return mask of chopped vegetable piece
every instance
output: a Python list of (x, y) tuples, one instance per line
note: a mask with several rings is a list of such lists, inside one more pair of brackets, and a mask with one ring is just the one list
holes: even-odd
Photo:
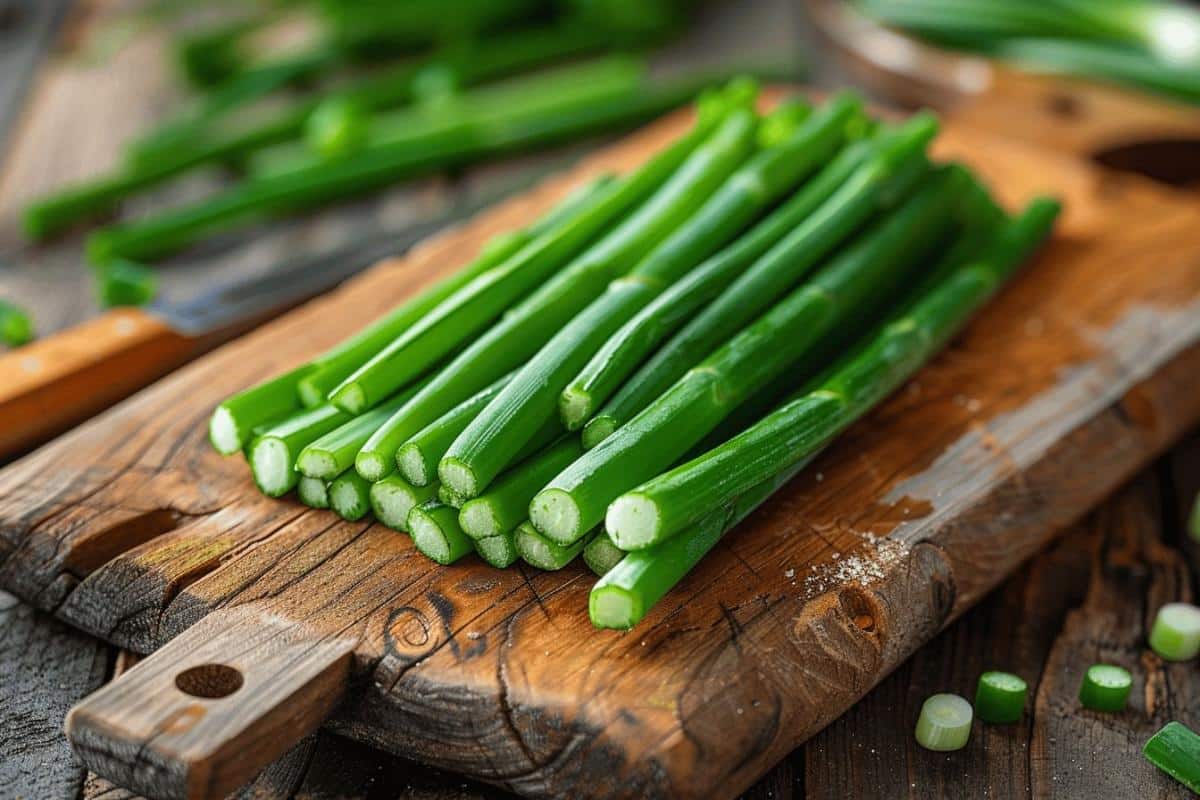
[(1181, 783), (1193, 792), (1200, 793), (1200, 735), (1175, 720), (1168, 723), (1148, 740), (1143, 749), (1143, 754), (1154, 765)]
[(626, 553), (618, 548), (606, 531), (601, 531), (588, 542), (583, 551), (583, 559), (587, 565), (598, 577), (602, 577), (611, 570), (625, 557)]
[(586, 541), (582, 540), (566, 547), (557, 544), (541, 534), (528, 522), (524, 522), (516, 529), (515, 538), (517, 551), (525, 562), (539, 569), (550, 571), (561, 569), (571, 562), (584, 548)]
[(464, 534), (458, 524), (458, 511), (452, 507), (432, 500), (411, 510), (407, 524), (417, 549), (423, 554), (440, 564), (447, 565), (474, 551), (474, 545), (471, 539)]
[(916, 727), (915, 736), (918, 743), (928, 750), (939, 752), (955, 751), (961, 749), (967, 744), (970, 735), (973, 713), (970, 703), (962, 697), (954, 694), (945, 693), (930, 696), (923, 704)]
[(371, 484), (361, 477), (353, 470), (348, 469), (330, 483), (328, 491), (331, 509), (344, 519), (350, 521), (355, 521), (361, 519), (372, 509), (369, 495)]
[(1079, 693), (1080, 702), (1085, 707), (1096, 711), (1115, 712), (1124, 710), (1132, 688), (1132, 677), (1128, 670), (1115, 665), (1097, 664), (1088, 668), (1083, 679)]
[(400, 531), (408, 531), (407, 523), (410, 512), (419, 505), (436, 499), (438, 487), (437, 483), (420, 487), (414, 486), (397, 475), (391, 475), (371, 485), (369, 492), (369, 498), (375, 518), (387, 527)]
[(324, 102), (313, 111), (306, 124), (306, 137), (309, 145), (316, 153), (325, 158), (338, 158), (360, 150), (367, 143), (368, 119), (363, 110), (351, 101), (339, 98)]
[(1200, 651), (1200, 608), (1191, 604), (1178, 602), (1165, 604), (1158, 611), (1149, 636), (1149, 643), (1154, 652), (1166, 661), (1186, 661), (1195, 657)]
[(328, 480), (301, 476), (297, 485), (297, 496), (302, 503), (310, 507), (320, 509), (326, 509), (330, 507)]
[(34, 329), (29, 316), (25, 310), (9, 301), (0, 299), (0, 341), (11, 347), (17, 347), (26, 343), (34, 338)]
[(115, 259), (110, 262), (94, 267), (99, 304), (104, 308), (146, 305), (154, 299), (158, 288), (157, 274), (150, 267), (125, 259)]
[(1024, 709), (1028, 688), (1026, 682), (1018, 676), (1007, 672), (990, 671), (982, 674), (979, 678), (974, 706), (975, 713), (985, 722), (999, 724), (1015, 722), (1020, 719)]
[(494, 567), (501, 568), (508, 567), (520, 557), (516, 548), (514, 534), (511, 532), (474, 541), (476, 551), (485, 562)]

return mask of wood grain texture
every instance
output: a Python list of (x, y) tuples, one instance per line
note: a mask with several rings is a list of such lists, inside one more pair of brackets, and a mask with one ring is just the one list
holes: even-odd
[(12, 596), (0, 592), (0, 664), (5, 668), (0, 684), (0, 796), (8, 798), (74, 798), (84, 783), (85, 769), (74, 756), (62, 733), (62, 722), (71, 704), (103, 684), (107, 671), (107, 648), (101, 643), (19, 602)]
[[(168, 645), (145, 663), (167, 672), (209, 637), (193, 624), (248, 608), (291, 623), (290, 636), (355, 641), (348, 696), (331, 724), (356, 738), (532, 796), (732, 796), (851, 705), (925, 641), (1200, 418), (1200, 258), (1194, 249), (1196, 200), (952, 124), (938, 148), (977, 167), (1009, 204), (1048, 189), (1063, 192), (1068, 207), (1060, 232), (1039, 259), (946, 353), (729, 537), (638, 629), (626, 635), (593, 631), (586, 621), (587, 576), (581, 571), (490, 570), (476, 562), (437, 568), (415, 553), (407, 539), (376, 525), (342, 523), (325, 514), (256, 495), (240, 462), (218, 458), (205, 443), (203, 423), (213, 402), (236, 388), (300, 361), (472, 254), (487, 234), (520, 222), (599, 169), (627, 167), (686, 123), (676, 116), (587, 161), (581, 168), (207, 357), (0, 474), (0, 583), (84, 629), (143, 652)], [(137, 786), (165, 794), (169, 787), (151, 781)], [(118, 772), (122, 765), (102, 759), (93, 765)]]

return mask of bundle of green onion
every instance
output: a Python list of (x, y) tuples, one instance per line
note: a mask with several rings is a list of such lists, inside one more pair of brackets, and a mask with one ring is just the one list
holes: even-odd
[(764, 117), (754, 111), (755, 85), (740, 79), (700, 97), (694, 127), (629, 174), (603, 177), (580, 189), (534, 225), (499, 236), (461, 271), (391, 312), (333, 350), (223, 402), (212, 415), (209, 438), (221, 453), (245, 452), (258, 487), (273, 497), (298, 489), (301, 501), (356, 520), (370, 508), (381, 523), (411, 533), (417, 549), (444, 565), (473, 553), (499, 568), (521, 559), (541, 569), (560, 569), (580, 555), (601, 577), (591, 593), (590, 616), (598, 627), (631, 628), (738, 522), (796, 474), (815, 454), (920, 368), (994, 294), (1048, 234), (1059, 206), (1040, 198), (1011, 219), (962, 165), (932, 163), (926, 152), (938, 125), (927, 113), (890, 125), (869, 118), (859, 97), (844, 93), (817, 107), (791, 99)]
[(1170, 0), (936, 0), (856, 0), (862, 9), (877, 20), (939, 44), (1014, 62), (1028, 70), (1104, 79), (1191, 103), (1200, 103), (1200, 9)]

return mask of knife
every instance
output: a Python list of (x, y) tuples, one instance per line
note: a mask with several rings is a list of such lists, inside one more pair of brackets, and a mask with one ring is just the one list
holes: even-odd
[(93, 319), (0, 356), (0, 459), (6, 459), (29, 449), (123, 399), (189, 361), (249, 329), (329, 289), (384, 258), (402, 254), (441, 229), (472, 216), (511, 191), (490, 193), (485, 200), (461, 204), (428, 220), (345, 247), (269, 271), (256, 278), (231, 281), (179, 303), (158, 302), (144, 309), (128, 307), (109, 310)]

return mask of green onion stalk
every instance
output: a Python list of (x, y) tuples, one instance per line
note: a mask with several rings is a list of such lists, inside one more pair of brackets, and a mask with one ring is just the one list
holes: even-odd
[[(475, 93), (478, 104), (462, 99), (449, 111), (424, 112), (397, 138), (370, 144), (357, 153), (331, 161), (319, 160), (282, 173), (251, 178), (202, 201), (139, 221), (103, 229), (88, 237), (88, 258), (100, 263), (114, 257), (149, 258), (173, 253), (208, 235), (242, 228), (264, 218), (302, 211), (383, 188), (399, 180), (483, 159), (565, 140), (647, 119), (684, 101), (697, 87), (689, 81), (666, 84), (650, 82), (628, 61), (609, 59), (590, 65), (564, 68)], [(609, 73), (605, 80), (587, 78), (588, 73)], [(570, 93), (562, 90), (559, 81), (576, 89)]]
[(816, 451), (886, 397), (934, 355), (971, 315), (986, 302), (1047, 234), (1059, 210), (1056, 201), (1037, 200), (1005, 228), (982, 258), (955, 272), (891, 322), (870, 343), (818, 387), (785, 405), (722, 445), (623, 494), (607, 510), (606, 525), (615, 542), (624, 549), (644, 549), (681, 533), (715, 506), (723, 504)]
[[(704, 470), (713, 460), (725, 457), (736, 444), (753, 448), (767, 430), (783, 434), (784, 427), (809, 433), (804, 445), (787, 449), (786, 455), (772, 459), (782, 470), (730, 497), (720, 509), (700, 517), (685, 534), (668, 537), (656, 545), (630, 553), (595, 584), (589, 599), (590, 617), (597, 627), (626, 629), (633, 626), (712, 549), (722, 536), (800, 471), (855, 414), (828, 407), (817, 409), (831, 396), (842, 396), (857, 404), (859, 417), (932, 356), (1003, 284), (1047, 235), (1060, 208), (1054, 200), (1038, 199), (1006, 229), (989, 260), (973, 262), (950, 274), (882, 327), (877, 339), (844, 359), (824, 385), (786, 405), (735, 440), (692, 463)], [(829, 429), (820, 432), (807, 415), (824, 416)], [(738, 477), (721, 474), (722, 485), (731, 478), (737, 486), (747, 483)], [(757, 462), (758, 449), (742, 453)], [(924, 356), (919, 359), (905, 348), (913, 348)]]
[(534, 225), (495, 237), (484, 246), (477, 258), (454, 274), (385, 315), (356, 334), (311, 361), (267, 381), (233, 395), (218, 405), (210, 419), (209, 438), (215, 450), (226, 455), (241, 452), (250, 442), (252, 431), (297, 412), (303, 407), (314, 408), (325, 402), (327, 394), (363, 363), (445, 299), (477, 277), (506, 260), (536, 237), (561, 225), (567, 225), (593, 191), (600, 191), (611, 179), (603, 177), (577, 191)]
[[(878, 305), (911, 279), (916, 262), (943, 238), (952, 218), (950, 211), (961, 195), (962, 173), (950, 167), (928, 177), (910, 202), (883, 218), (747, 328), (692, 369), (636, 417), (567, 468), (536, 496), (530, 508), (530, 519), (541, 532), (563, 545), (573, 543), (603, 521), (607, 505), (625, 492), (672, 465), (749, 398), (763, 390), (786, 371), (812, 369), (808, 363), (830, 337), (865, 323)], [(618, 531), (607, 527), (617, 545), (627, 549)]]
[[(564, 324), (601, 291), (622, 265), (604, 262), (585, 269), (564, 268), (532, 295), (511, 309), (487, 331), (478, 337), (433, 377), (431, 383), (383, 425), (361, 450), (358, 458), (382, 464), (389, 463), (395, 458), (400, 447), (414, 435), (457, 405), (521, 365)], [(635, 192), (638, 207), (661, 189), (721, 119), (721, 114), (700, 114), (694, 129), (670, 145), (621, 182), (628, 191)], [(348, 381), (343, 388), (354, 384)]]
[[(590, 420), (583, 432), (584, 447), (593, 447), (651, 403), (708, 354), (739, 331), (805, 275), (826, 254), (857, 231), (869, 218), (903, 200), (928, 169), (924, 149), (937, 131), (937, 122), (931, 115), (919, 114), (898, 128), (883, 132), (866, 158), (852, 147), (804, 188), (787, 220), (798, 220), (795, 226), (740, 274), (728, 289), (695, 315), (632, 374)], [(801, 220), (799, 212), (809, 212)]]

